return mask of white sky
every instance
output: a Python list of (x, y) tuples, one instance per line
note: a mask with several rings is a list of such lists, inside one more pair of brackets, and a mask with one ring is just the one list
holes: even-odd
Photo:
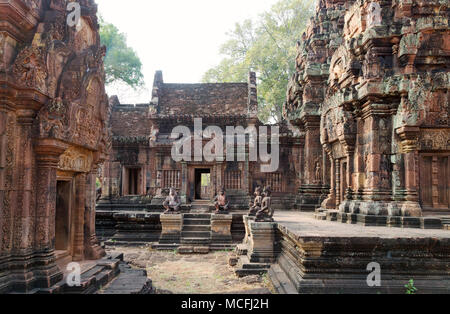
[[(240, 22), (248, 18), (254, 18), (271, 7), (278, 0), (125, 0), (96, 0), (99, 7), (99, 12), (107, 22), (113, 23), (119, 30), (127, 35), (128, 45), (135, 49), (143, 64), (143, 71), (147, 88), (151, 90), (155, 70), (163, 70), (164, 82), (179, 83), (190, 83), (199, 82), (206, 71), (219, 63), (222, 57), (219, 53), (219, 48), (227, 39), (226, 33), (234, 28), (235, 22)], [(121, 102), (148, 102), (151, 96), (148, 90), (121, 100)], [(107, 92), (111, 95), (115, 93), (124, 94), (110, 88)]]

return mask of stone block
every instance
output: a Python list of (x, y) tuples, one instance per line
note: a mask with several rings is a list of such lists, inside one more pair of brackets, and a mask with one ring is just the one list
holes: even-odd
[(231, 229), (233, 217), (232, 215), (211, 215), (211, 238), (212, 242), (217, 243), (232, 243), (232, 238)]
[(250, 262), (255, 263), (270, 263), (274, 262), (276, 258), (275, 245), (275, 232), (277, 227), (277, 223), (261, 222), (256, 223), (254, 222), (250, 222), (249, 225), (250, 236), (249, 241), (249, 248), (248, 255)]
[(183, 224), (183, 220), (182, 215), (161, 215), (160, 217), (162, 228), (162, 230), (159, 242), (161, 244), (179, 244), (180, 242), (182, 228)]

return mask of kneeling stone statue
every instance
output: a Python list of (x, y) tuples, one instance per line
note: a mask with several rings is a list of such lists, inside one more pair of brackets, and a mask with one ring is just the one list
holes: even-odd
[(271, 205), (271, 188), (267, 186), (264, 190), (263, 195), (264, 196), (262, 200), (261, 207), (261, 208), (256, 214), (255, 222), (271, 222), (275, 221), (273, 219), (274, 211)]

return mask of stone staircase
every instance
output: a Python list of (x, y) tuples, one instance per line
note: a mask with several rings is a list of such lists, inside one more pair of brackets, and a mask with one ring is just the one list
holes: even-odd
[[(209, 246), (211, 243), (211, 214), (201, 214), (194, 213), (190, 214), (183, 214), (183, 224), (181, 236), (181, 245), (178, 252), (182, 253), (184, 252), (188, 253), (196, 248), (199, 251), (201, 247), (205, 253), (209, 253)], [(194, 252), (199, 254), (200, 252)]]
[(271, 264), (269, 263), (259, 263), (251, 262), (248, 256), (248, 248), (247, 244), (239, 244), (236, 248), (236, 255), (230, 258), (229, 262), (230, 266), (234, 267), (235, 274), (239, 277), (244, 277), (254, 275), (263, 275), (267, 273), (270, 268)]
[(97, 292), (97, 294), (131, 295), (138, 294), (152, 294), (154, 291), (152, 287), (152, 281), (147, 278), (147, 274), (146, 270), (136, 269), (133, 268), (127, 264), (121, 263), (119, 266), (120, 270), (120, 274), (109, 284), (104, 288)]
[(450, 230), (450, 217), (448, 216), (444, 216), (446, 217), (442, 217), (442, 221), (443, 229), (448, 230)]

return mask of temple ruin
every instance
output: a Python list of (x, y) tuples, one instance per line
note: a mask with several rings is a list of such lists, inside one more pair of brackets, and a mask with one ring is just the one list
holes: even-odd
[[(164, 82), (162, 71), (156, 73), (150, 102), (131, 106), (105, 94), (104, 48), (100, 44), (95, 0), (77, 0), (82, 9), (80, 23), (72, 27), (67, 24), (66, 0), (0, 0), (0, 293), (94, 293), (113, 282), (110, 293), (149, 293), (152, 289), (146, 270), (130, 268), (119, 251), (121, 247), (175, 252), (179, 254), (206, 254), (216, 251), (229, 251), (229, 263), (238, 277), (266, 274), (276, 293), (403, 293), (406, 282), (413, 277), (421, 293), (450, 293), (450, 96), (450, 49), (449, 4), (439, 0), (319, 0), (315, 14), (297, 46), (296, 70), (290, 80), (283, 109), (284, 121), (276, 125), (263, 124), (258, 118), (257, 76), (251, 71), (246, 83), (180, 84)], [(241, 143), (236, 132), (224, 136), (236, 144), (231, 154), (228, 147), (211, 161), (195, 155), (195, 145), (203, 152), (212, 136), (196, 138), (200, 119), (200, 133), (214, 126), (224, 131), (230, 126), (256, 131), (257, 143), (274, 149), (274, 128), (278, 129), (279, 167), (274, 171), (263, 171), (269, 160), (252, 160), (252, 138), (247, 133)], [(187, 141), (194, 147), (187, 160), (173, 158), (173, 146), (180, 138), (170, 136), (179, 125), (195, 135)], [(81, 265), (81, 285), (71, 287), (65, 280), (71, 261)], [(255, 220), (249, 211), (263, 191), (268, 217)], [(367, 284), (368, 269), (374, 262), (382, 269), (380, 287)], [(226, 192), (227, 210), (214, 212), (214, 198), (222, 189)], [(163, 212), (171, 189), (181, 204), (169, 204), (178, 210)]]

